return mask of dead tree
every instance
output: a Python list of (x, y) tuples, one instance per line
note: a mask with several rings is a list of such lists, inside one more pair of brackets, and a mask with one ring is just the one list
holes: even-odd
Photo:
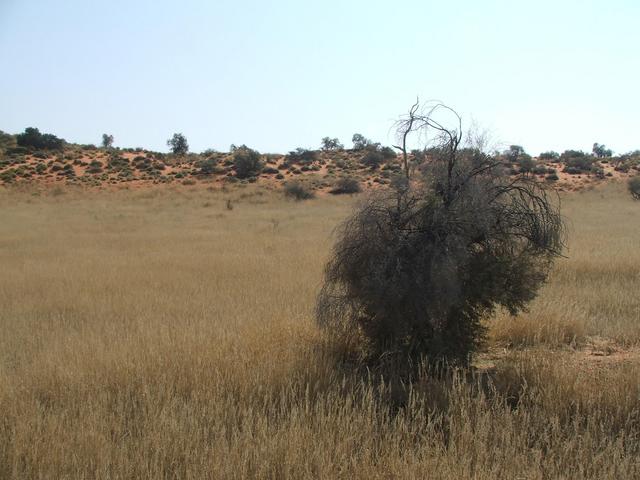
[[(527, 177), (510, 178), (500, 161), (471, 145), (463, 145), (462, 121), (457, 113), (443, 104), (435, 104), (424, 111), (417, 102), (410, 108), (408, 116), (396, 124), (407, 187), (374, 194), (368, 197), (340, 227), (330, 260), (326, 266), (324, 283), (317, 300), (316, 313), (318, 322), (335, 333), (356, 340), (369, 359), (377, 359), (393, 352), (411, 357), (426, 356), (432, 360), (465, 363), (473, 351), (482, 343), (484, 331), (483, 320), (501, 305), (514, 314), (526, 307), (545, 280), (554, 259), (560, 255), (563, 247), (563, 224), (559, 208), (545, 185)], [(429, 149), (429, 155), (419, 178), (410, 178), (407, 142), (412, 134), (421, 137)], [(435, 116), (443, 111), (453, 115), (455, 128), (448, 127)]]

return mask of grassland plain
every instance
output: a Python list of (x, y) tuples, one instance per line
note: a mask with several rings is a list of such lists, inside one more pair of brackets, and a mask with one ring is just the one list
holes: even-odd
[(569, 222), (569, 248), (528, 313), (512, 318), (500, 312), (490, 323), (487, 351), (477, 357), (475, 369), (437, 378), (425, 371), (413, 384), (402, 384), (389, 372), (369, 372), (341, 363), (341, 347), (328, 342), (313, 324), (312, 308), (331, 243), (331, 231), (348, 213), (356, 198), (324, 197), (308, 202), (285, 201), (278, 193), (244, 187), (229, 192), (172, 188), (109, 192), (3, 190), (0, 199), (0, 478), (438, 478), (447, 479), (640, 478), (640, 208), (619, 185), (563, 196), (563, 211)]

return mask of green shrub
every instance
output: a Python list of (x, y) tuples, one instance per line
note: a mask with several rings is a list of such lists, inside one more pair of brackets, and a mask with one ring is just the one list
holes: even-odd
[(37, 128), (29, 127), (23, 133), (16, 135), (17, 144), (20, 146), (31, 149), (46, 150), (60, 150), (63, 148), (65, 141), (52, 134), (42, 134)]
[(357, 193), (361, 191), (361, 187), (357, 179), (350, 177), (344, 177), (337, 179), (329, 193), (334, 194), (350, 194)]
[(301, 148), (298, 148), (294, 151), (290, 151), (285, 157), (285, 165), (292, 165), (296, 164), (307, 165), (312, 163), (317, 160), (317, 153), (318, 152)]
[(382, 153), (376, 150), (371, 149), (367, 149), (366, 153), (365, 153), (361, 159), (361, 163), (366, 166), (373, 170), (377, 169), (384, 161), (384, 157)]
[(543, 152), (537, 157), (541, 160), (548, 161), (556, 161), (559, 159), (559, 155), (557, 152), (553, 151), (546, 151), (548, 152)]
[(18, 147), (11, 147), (6, 150), (7, 155), (24, 155), (28, 153), (29, 151), (26, 147), (20, 146), (16, 146)]
[(204, 175), (210, 175), (215, 174), (218, 164), (217, 160), (214, 158), (207, 158), (207, 159), (200, 161), (198, 165), (199, 169), (199, 174)]
[(529, 155), (525, 154), (521, 154), (517, 160), (518, 169), (519, 173), (528, 173), (533, 172), (536, 166), (535, 162)]
[(5, 183), (11, 183), (15, 180), (16, 176), (16, 172), (12, 169), (9, 169), (2, 172), (0, 172), (0, 181), (4, 182)]
[(590, 172), (595, 160), (592, 156), (588, 155), (581, 151), (571, 150), (567, 150), (561, 154), (560, 158), (565, 164), (565, 172), (571, 174), (581, 174)]
[(292, 198), (298, 201), (303, 200), (311, 199), (315, 197), (314, 192), (306, 185), (300, 182), (292, 181), (294, 182), (287, 182), (284, 186), (284, 193), (287, 198)]
[(257, 175), (261, 170), (263, 165), (260, 159), (260, 153), (244, 145), (240, 147), (235, 148), (233, 155), (233, 165), (236, 172), (236, 176), (241, 179)]
[(98, 174), (103, 172), (103, 166), (101, 162), (96, 160), (93, 160), (89, 165), (86, 171), (87, 173), (92, 174)]

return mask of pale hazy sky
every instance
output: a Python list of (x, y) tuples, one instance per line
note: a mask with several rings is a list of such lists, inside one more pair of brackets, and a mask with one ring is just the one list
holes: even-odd
[(386, 144), (392, 143), (391, 124), (416, 98), (439, 99), (459, 111), (468, 125), (472, 121), (491, 130), (494, 139), (504, 144), (519, 143), (530, 153), (571, 148), (590, 150), (596, 140), (619, 152), (640, 148), (640, 0), (438, 1), (422, 0), (392, 1), (179, 1), (0, 0), (0, 130), (16, 133), (31, 125), (77, 143), (99, 143), (103, 132), (114, 134), (116, 146), (166, 150), (166, 140), (174, 132), (185, 133), (194, 152), (211, 147), (225, 151), (231, 143), (244, 143), (263, 152), (285, 152), (296, 147), (316, 148), (323, 136), (339, 137), (348, 146), (354, 131)]

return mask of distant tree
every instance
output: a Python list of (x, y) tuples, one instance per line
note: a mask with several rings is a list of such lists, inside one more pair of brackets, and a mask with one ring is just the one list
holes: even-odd
[(65, 141), (52, 134), (42, 134), (37, 128), (29, 127), (22, 133), (17, 135), (16, 139), (19, 146), (29, 148), (42, 149), (59, 150), (63, 148)]
[(540, 153), (538, 158), (541, 160), (553, 161), (559, 159), (559, 155), (557, 152), (553, 151), (549, 151)]
[(523, 147), (518, 145), (511, 145), (508, 150), (505, 151), (504, 154), (507, 160), (511, 163), (517, 163), (520, 157), (526, 153)]
[(285, 157), (285, 165), (292, 165), (298, 163), (303, 165), (307, 165), (313, 163), (317, 158), (317, 151), (308, 150), (303, 148), (296, 148), (298, 149), (289, 152)]
[(535, 162), (530, 155), (526, 154), (520, 155), (517, 161), (517, 164), (519, 168), (520, 173), (529, 173), (533, 171), (536, 166)]
[(330, 151), (341, 150), (345, 147), (340, 143), (338, 138), (336, 138), (324, 137), (321, 142), (321, 146), (322, 150), (326, 151)]
[(110, 134), (103, 133), (102, 138), (102, 146), (104, 149), (108, 149), (112, 148), (113, 143), (114, 139), (113, 135), (108, 135)]
[(353, 149), (356, 150), (362, 150), (366, 148), (367, 146), (371, 145), (372, 142), (361, 134), (357, 133), (355, 133), (352, 137)]
[(613, 152), (609, 149), (607, 149), (605, 145), (601, 144), (598, 144), (597, 142), (593, 144), (592, 151), (593, 155), (597, 157), (598, 158), (602, 158), (611, 157)]
[(260, 153), (244, 145), (236, 147), (233, 153), (234, 168), (236, 172), (236, 176), (239, 178), (245, 178), (253, 176), (259, 173), (262, 168), (262, 163), (260, 159)]
[(181, 133), (174, 133), (173, 137), (167, 140), (167, 144), (170, 148), (173, 154), (180, 155), (185, 155), (189, 149), (186, 137)]

